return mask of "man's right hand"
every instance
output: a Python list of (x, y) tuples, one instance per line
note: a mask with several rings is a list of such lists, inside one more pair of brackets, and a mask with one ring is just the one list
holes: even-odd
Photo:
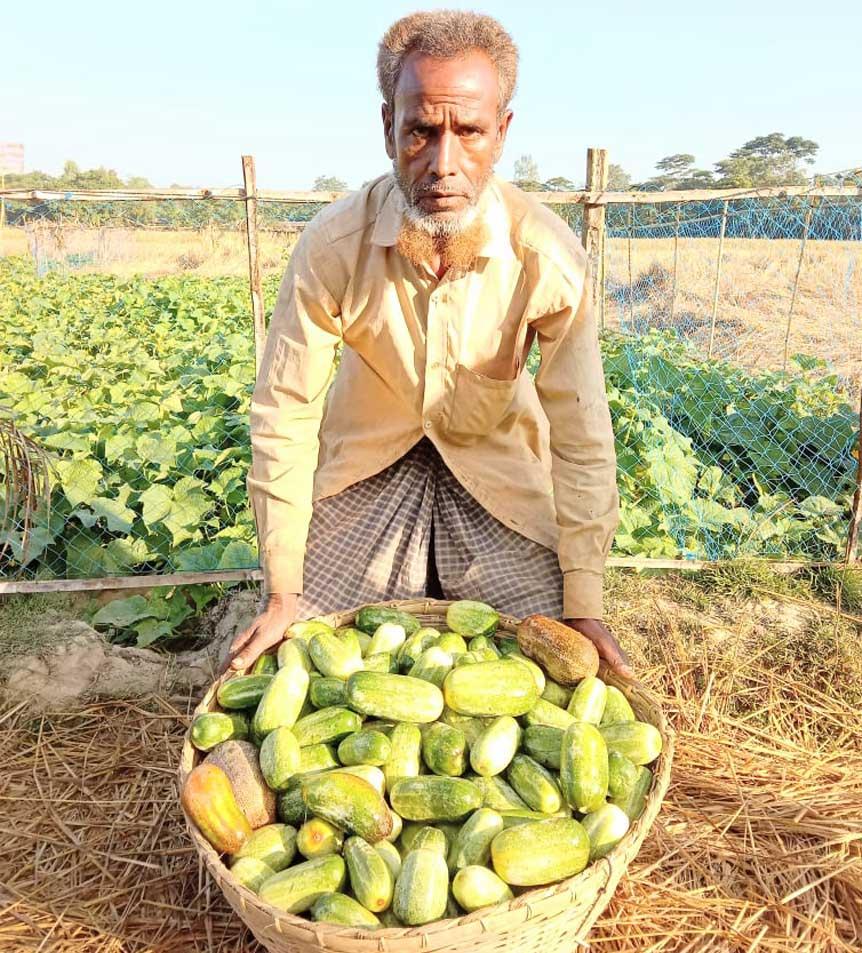
[(295, 621), (297, 609), (298, 594), (269, 594), (266, 607), (250, 626), (236, 636), (231, 645), (220, 674), (230, 669), (239, 670), (251, 665), (269, 648), (281, 642), (288, 627)]

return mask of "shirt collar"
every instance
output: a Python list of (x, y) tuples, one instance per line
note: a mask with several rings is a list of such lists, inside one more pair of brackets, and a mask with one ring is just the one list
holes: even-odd
[[(511, 244), (510, 233), (511, 226), (508, 211), (497, 183), (497, 177), (493, 176), (481, 197), (478, 205), (479, 213), (488, 228), (488, 238), (478, 253), (479, 257), (511, 259), (516, 257)], [(371, 243), (382, 246), (396, 246), (400, 230), (405, 204), (401, 191), (393, 179), (391, 188), (377, 216), (371, 237)]]

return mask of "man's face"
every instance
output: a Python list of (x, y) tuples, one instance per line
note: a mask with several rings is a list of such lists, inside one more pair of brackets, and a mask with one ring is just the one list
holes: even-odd
[(387, 153), (392, 160), (396, 178), (406, 200), (411, 217), (433, 230), (450, 231), (469, 221), (471, 211), (478, 201), (501, 153), (512, 114), (509, 110), (498, 120), (498, 76), (495, 66), (487, 55), (478, 50), (457, 59), (443, 60), (416, 53), (409, 55), (402, 70), (395, 93), (394, 114), (384, 103), (383, 118)]

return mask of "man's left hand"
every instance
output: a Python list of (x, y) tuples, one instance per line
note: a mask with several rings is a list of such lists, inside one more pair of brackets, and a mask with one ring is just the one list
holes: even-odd
[(567, 619), (563, 620), (565, 624), (579, 632), (591, 640), (597, 648), (600, 658), (604, 659), (616, 673), (629, 678), (633, 677), (628, 657), (610, 631), (600, 620), (585, 618), (583, 619)]

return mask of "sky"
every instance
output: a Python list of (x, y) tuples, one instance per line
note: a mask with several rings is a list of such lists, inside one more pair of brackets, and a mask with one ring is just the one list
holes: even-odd
[[(155, 185), (241, 186), (241, 154), (254, 155), (259, 188), (308, 189), (318, 175), (336, 175), (352, 188), (390, 169), (384, 150), (375, 72), (376, 43), (393, 20), (426, 5), (392, 0), (291, 0), (241, 3), (151, 0), (145, 4), (44, 0), (35, 11), (26, 4), (9, 5), (3, 15), (3, 68), (0, 74), (0, 142), (23, 142), (26, 168), (58, 174), (67, 158), (84, 168), (106, 165), (125, 177), (142, 174)], [(497, 173), (511, 179), (516, 158), (531, 154), (543, 179), (562, 175), (582, 184), (587, 146), (600, 146), (637, 181), (650, 177), (659, 158), (678, 152), (694, 153), (699, 166), (708, 168), (746, 140), (775, 131), (814, 139), (821, 146), (813, 171), (828, 172), (862, 166), (862, 4), (857, 0), (828, 0), (818, 3), (725, 0), (709, 4), (616, 1), (613, 5), (537, 0), (485, 0), (480, 4), (446, 4), (496, 15), (518, 44), (521, 58), (513, 121)]]

